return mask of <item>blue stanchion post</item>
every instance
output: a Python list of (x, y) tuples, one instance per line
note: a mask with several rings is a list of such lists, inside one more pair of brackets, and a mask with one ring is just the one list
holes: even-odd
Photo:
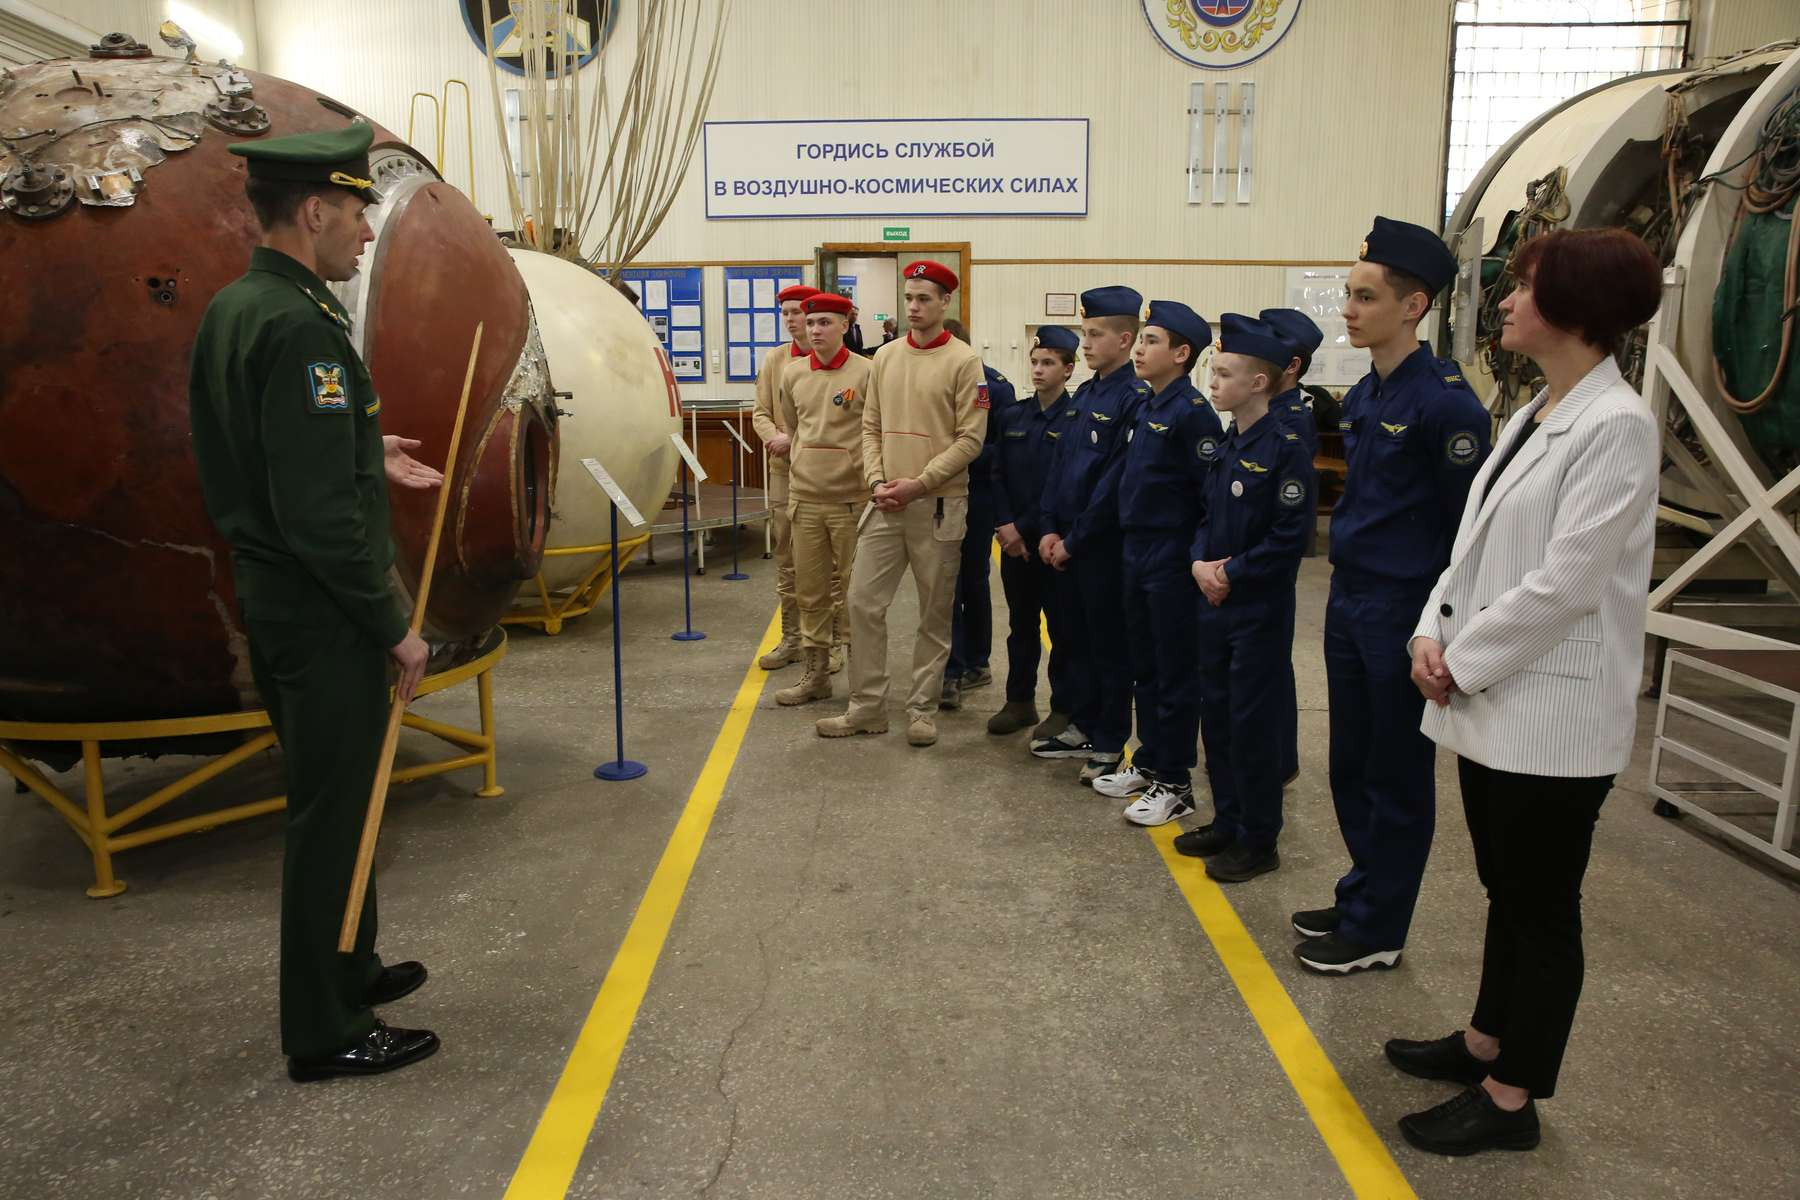
[(728, 581), (741, 581), (749, 579), (749, 575), (741, 571), (739, 564), (739, 543), (741, 531), (738, 521), (738, 493), (743, 447), (734, 436), (731, 490), (732, 520), (731, 524), (733, 556), (732, 571), (722, 577)]
[(672, 640), (683, 641), (702, 641), (707, 635), (703, 632), (694, 630), (692, 626), (691, 595), (691, 565), (689, 484), (691, 476), (685, 460), (682, 465), (683, 553), (684, 576), (684, 629), (671, 635)]
[(638, 778), (648, 773), (645, 764), (625, 758), (623, 747), (622, 640), (621, 609), (619, 578), (618, 508), (615, 503), (611, 509), (611, 582), (613, 626), (615, 734), (615, 761), (601, 763), (594, 771), (595, 778), (607, 781), (623, 781)]

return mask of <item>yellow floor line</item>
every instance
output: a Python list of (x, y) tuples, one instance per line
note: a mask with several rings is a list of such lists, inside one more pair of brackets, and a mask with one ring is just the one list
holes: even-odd
[(1173, 840), (1182, 830), (1173, 823), (1148, 831), (1168, 869), (1227, 970), (1244, 1001), (1358, 1200), (1417, 1200), (1414, 1191), (1335, 1070), (1289, 996), (1217, 883), (1206, 877), (1202, 860), (1182, 856), (1173, 849)]
[[(768, 675), (752, 660), (633, 919), (578, 1036), (567, 1063), (508, 1188), (504, 1200), (559, 1200), (566, 1195), (599, 1115), (625, 1045)], [(779, 614), (771, 620), (756, 654), (769, 651), (779, 638)]]

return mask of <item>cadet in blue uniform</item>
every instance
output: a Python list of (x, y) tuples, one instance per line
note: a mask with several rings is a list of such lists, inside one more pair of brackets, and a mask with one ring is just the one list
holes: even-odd
[(1082, 707), (1074, 713), (1071, 724), (1055, 737), (1035, 740), (1030, 750), (1038, 757), (1080, 757), (1087, 760), (1078, 778), (1084, 785), (1116, 769), (1131, 731), (1131, 674), (1124, 626), (1117, 491), (1127, 430), (1152, 389), (1136, 378), (1130, 359), (1143, 305), (1141, 294), (1128, 287), (1112, 286), (1082, 293), (1083, 355), (1094, 375), (1076, 391), (1073, 402), (1079, 413), (1072, 428), (1058, 441), (1041, 503), (1044, 531), (1037, 550), (1053, 568), (1072, 572), (1086, 637), (1080, 662)]
[(1406, 647), (1422, 607), (1447, 562), (1468, 490), (1490, 447), (1491, 421), (1454, 362), (1438, 359), (1417, 338), (1416, 327), (1456, 270), (1455, 259), (1432, 230), (1377, 216), (1348, 279), (1345, 315), (1351, 344), (1370, 349), (1373, 369), (1346, 396), (1340, 424), (1345, 439), (1346, 485), (1330, 523), (1330, 558), (1334, 568), (1324, 636), (1330, 711), (1330, 781), (1340, 829), (1353, 864), (1337, 885), (1334, 906), (1294, 914), (1294, 927), (1306, 940), (1295, 949), (1302, 966), (1335, 974), (1396, 964), (1402, 952), (1435, 827), (1434, 746), (1419, 730), (1423, 704), (1410, 679)]
[(987, 723), (991, 734), (1010, 734), (1038, 722), (1035, 695), (1041, 646), (1040, 613), (1049, 632), (1050, 715), (1033, 732), (1034, 738), (1052, 738), (1068, 726), (1077, 695), (1071, 669), (1079, 642), (1079, 623), (1070, 619), (1073, 591), (1066, 573), (1056, 572), (1035, 552), (1043, 530), (1039, 507), (1054, 447), (1077, 414), (1067, 391), (1080, 338), (1068, 328), (1052, 325), (1039, 328), (1029, 356), (1033, 394), (1028, 400), (1005, 407), (995, 404), (990, 425), (996, 440), (991, 473), (993, 519), (1002, 550), (1000, 574), (1008, 608), (1006, 703)]
[(1136, 797), (1124, 811), (1125, 819), (1141, 826), (1158, 826), (1193, 812), (1190, 774), (1196, 760), (1201, 700), (1196, 621), (1197, 591), (1188, 554), (1198, 523), (1205, 463), (1195, 448), (1217, 447), (1223, 437), (1223, 424), (1190, 379), (1200, 353), (1212, 340), (1209, 324), (1184, 303), (1152, 300), (1133, 356), (1137, 375), (1155, 391), (1152, 398), (1140, 406), (1128, 434), (1119, 484), (1119, 519), (1123, 534), (1123, 598), (1133, 677), (1138, 746), (1131, 765), (1093, 781), (1096, 792), (1117, 798)]
[[(1273, 328), (1294, 350), (1294, 355), (1287, 363), (1270, 411), (1298, 436), (1309, 458), (1316, 456), (1318, 439), (1315, 417), (1298, 382), (1310, 369), (1314, 353), (1323, 342), (1323, 334), (1312, 320), (1302, 312), (1289, 308), (1264, 309), (1257, 317)], [(1283, 783), (1291, 784), (1299, 774), (1297, 687), (1290, 656), (1288, 667), (1289, 705), (1284, 709), (1290, 720), (1281, 744)], [(1305, 556), (1313, 556), (1317, 537), (1317, 519), (1308, 526)]]
[(1280, 710), (1287, 702), (1283, 663), (1291, 659), (1295, 583), (1309, 521), (1313, 521), (1314, 474), (1310, 457), (1297, 436), (1268, 412), (1290, 348), (1267, 324), (1248, 316), (1224, 313), (1211, 372), (1213, 403), (1233, 416), (1233, 427), (1221, 446), (1196, 442), (1192, 453), (1208, 467), (1202, 518), (1191, 548), (1192, 573), (1204, 596), (1198, 610), (1199, 673), (1202, 689), (1201, 728), (1215, 813), (1213, 823), (1175, 838), (1179, 853), (1208, 858), (1207, 875), (1220, 882), (1241, 882), (1278, 868), (1277, 838), (1282, 825), (1282, 785), (1277, 744), (1285, 727)]
[(208, 515), (231, 546), (233, 576), (248, 638), (251, 671), (283, 753), (287, 808), (281, 903), (280, 1028), (290, 1077), (296, 1081), (381, 1073), (420, 1061), (439, 1047), (433, 1032), (386, 1026), (371, 1010), (412, 992), (427, 978), (419, 962), (384, 965), (374, 949), (377, 921), (374, 879), (369, 881), (354, 953), (339, 954), (337, 942), (388, 715), (388, 662), (399, 666), (398, 694), (409, 701), (427, 666), (429, 647), (408, 625), (388, 582), (393, 556), (386, 480), (434, 487), (442, 478), (415, 463), (427, 479), (396, 472), (380, 428), (380, 399), (349, 335), (349, 316), (325, 282), (348, 280), (371, 233), (363, 209), (380, 199), (370, 180), (371, 126), (359, 122), (337, 130), (231, 145), (230, 152), (247, 160), (246, 193), (263, 233), (244, 276), (222, 289), (206, 308), (192, 351), (189, 390), (192, 443)]
[[(991, 557), (995, 526), (991, 482), (991, 471), (999, 416), (1017, 402), (1016, 392), (1005, 376), (983, 362), (985, 383), (991, 408), (986, 441), (969, 469), (969, 513), (952, 607), (951, 652), (947, 660), (940, 708), (960, 709), (963, 690), (987, 686), (993, 681), (989, 665), (992, 644)], [(952, 335), (967, 343), (967, 333), (961, 322), (951, 319), (944, 323)]]

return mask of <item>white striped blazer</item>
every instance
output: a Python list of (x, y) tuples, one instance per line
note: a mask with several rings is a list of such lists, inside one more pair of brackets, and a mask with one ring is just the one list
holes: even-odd
[(1450, 559), (1420, 617), (1414, 637), (1433, 637), (1445, 646), (1445, 663), (1459, 689), (1446, 708), (1426, 701), (1420, 729), (1438, 745), (1497, 770), (1547, 776), (1586, 777), (1618, 773), (1629, 760), (1636, 724), (1636, 698), (1641, 676), (1657, 490), (1659, 435), (1654, 418), (1609, 355), (1563, 398), (1481, 498), (1493, 471), (1547, 400), (1544, 391), (1510, 421), (1472, 485)]

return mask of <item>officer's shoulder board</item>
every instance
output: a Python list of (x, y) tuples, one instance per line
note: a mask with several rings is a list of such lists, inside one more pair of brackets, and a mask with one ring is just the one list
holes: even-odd
[(1443, 383), (1455, 389), (1472, 391), (1461, 366), (1455, 360), (1439, 358), (1434, 360), (1438, 376)]
[(1149, 384), (1142, 380), (1134, 381), (1133, 389), (1140, 397), (1149, 397), (1153, 395), (1153, 390)]

